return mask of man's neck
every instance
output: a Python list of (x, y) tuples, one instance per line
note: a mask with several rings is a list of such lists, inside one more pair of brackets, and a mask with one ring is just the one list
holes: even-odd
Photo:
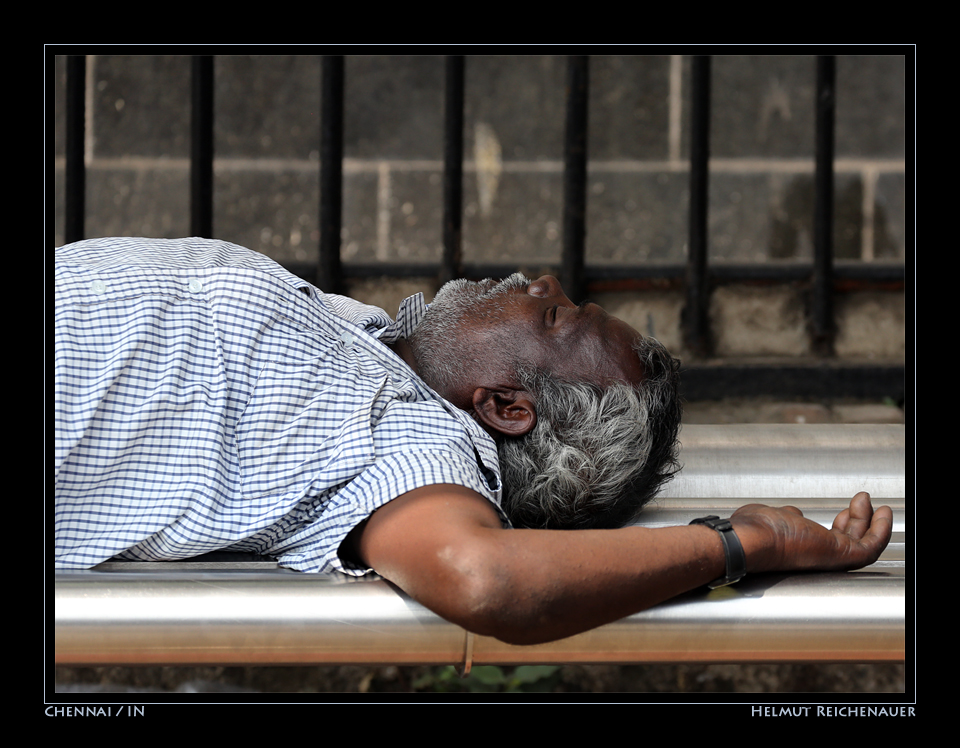
[(412, 349), (408, 342), (405, 338), (399, 338), (394, 342), (386, 345), (407, 364), (413, 371), (419, 375)]

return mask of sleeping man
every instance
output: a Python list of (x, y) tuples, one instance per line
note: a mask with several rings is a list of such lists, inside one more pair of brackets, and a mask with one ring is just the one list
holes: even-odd
[(222, 241), (117, 238), (79, 241), (56, 250), (55, 567), (86, 569), (108, 559), (176, 560), (222, 549), (274, 556), (282, 566), (306, 572), (379, 573), (433, 611), (468, 630), (515, 643), (547, 642), (615, 620), (697, 587), (734, 582), (746, 572), (855, 569), (874, 562), (889, 541), (893, 516), (888, 506), (873, 510), (868, 494), (858, 493), (828, 531), (793, 509), (746, 505), (725, 521), (652, 529), (629, 524), (678, 468), (678, 363), (662, 346), (594, 304), (573, 305), (552, 276), (447, 283), (428, 307), (420, 294), (403, 301), (395, 320), (381, 310), (316, 288), (256, 252)]

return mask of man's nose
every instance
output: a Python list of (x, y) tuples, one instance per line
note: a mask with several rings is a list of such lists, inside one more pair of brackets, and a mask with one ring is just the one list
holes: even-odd
[(539, 278), (528, 286), (528, 293), (533, 296), (544, 298), (559, 296), (567, 299), (560, 282), (554, 276), (548, 275), (544, 275)]

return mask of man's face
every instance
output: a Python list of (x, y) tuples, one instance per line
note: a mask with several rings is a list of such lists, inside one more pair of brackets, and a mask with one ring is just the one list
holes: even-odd
[(456, 404), (477, 386), (514, 386), (517, 364), (523, 364), (543, 369), (562, 379), (586, 380), (602, 386), (617, 380), (635, 384), (643, 379), (642, 365), (630, 346), (642, 336), (635, 330), (595, 304), (575, 305), (565, 295), (558, 281), (550, 275), (532, 281), (518, 273), (498, 283), (488, 279), (477, 283), (459, 280), (448, 283), (438, 292), (426, 316), (410, 340), (421, 376), (442, 394)]

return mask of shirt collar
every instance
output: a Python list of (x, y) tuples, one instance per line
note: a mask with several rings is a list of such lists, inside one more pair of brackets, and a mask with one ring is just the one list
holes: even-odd
[(395, 321), (380, 330), (375, 336), (382, 342), (388, 344), (396, 342), (399, 338), (409, 338), (427, 311), (427, 305), (421, 292), (402, 300)]

